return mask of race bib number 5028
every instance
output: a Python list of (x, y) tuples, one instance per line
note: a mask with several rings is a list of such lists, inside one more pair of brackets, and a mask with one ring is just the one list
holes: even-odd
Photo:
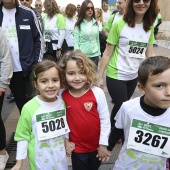
[(127, 148), (130, 149), (134, 149), (139, 151), (144, 152), (151, 154), (169, 158), (170, 156), (170, 127), (163, 126), (147, 122), (141, 121), (142, 120), (133, 119), (131, 125), (129, 133)]
[(43, 113), (36, 116), (36, 121), (37, 135), (39, 140), (44, 140), (57, 137), (65, 134), (69, 132), (70, 131), (66, 120), (65, 110), (60, 110), (56, 111), (47, 113)]

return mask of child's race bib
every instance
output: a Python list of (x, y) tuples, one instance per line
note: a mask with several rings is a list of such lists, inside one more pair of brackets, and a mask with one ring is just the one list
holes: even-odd
[(65, 134), (69, 132), (70, 132), (70, 130), (67, 123), (66, 118), (65, 110), (58, 110), (60, 111), (56, 111), (47, 113), (43, 113), (36, 116), (36, 125), (38, 140), (44, 140), (54, 138)]
[(168, 127), (139, 120), (135, 119), (133, 119), (131, 123), (131, 125), (129, 133), (128, 141), (127, 145), (127, 149), (132, 149), (147, 153), (160, 156), (169, 158), (170, 156), (170, 127)]

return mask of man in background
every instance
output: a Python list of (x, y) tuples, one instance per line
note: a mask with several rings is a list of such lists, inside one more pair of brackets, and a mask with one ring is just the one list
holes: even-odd
[(14, 96), (16, 104), (20, 112), (21, 112), (23, 106), (26, 102), (32, 98), (33, 93), (33, 89), (30, 78), (30, 75), (34, 66), (37, 62), (41, 61), (42, 57), (41, 48), (42, 50), (41, 43), (41, 33), (39, 28), (37, 19), (34, 12), (28, 8), (26, 8), (18, 3), (18, 0), (2, 0), (0, 7), (0, 25), (2, 28), (8, 41), (8, 46), (9, 46), (12, 59), (13, 71), (13, 75), (10, 84), (10, 88)]
[(41, 0), (36, 0), (35, 3), (35, 7), (36, 11), (40, 14), (42, 14), (43, 5)]
[(102, 8), (103, 6), (103, 23), (104, 21), (103, 31), (107, 30), (106, 29), (106, 25), (110, 17), (111, 13), (111, 12), (108, 7), (108, 3), (104, 2)]
[(119, 19), (123, 18), (124, 11), (126, 2), (126, 0), (117, 0), (116, 4), (117, 10), (113, 12), (108, 21), (106, 25), (106, 27), (105, 34), (107, 38), (109, 33), (109, 32), (114, 22)]

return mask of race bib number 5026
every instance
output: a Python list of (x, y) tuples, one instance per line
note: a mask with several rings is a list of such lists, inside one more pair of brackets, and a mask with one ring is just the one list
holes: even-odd
[(129, 133), (127, 148), (128, 149), (134, 149), (139, 151), (144, 152), (151, 154), (169, 158), (170, 156), (170, 127), (167, 127), (151, 123), (142, 121), (141, 120), (133, 119), (131, 125)]

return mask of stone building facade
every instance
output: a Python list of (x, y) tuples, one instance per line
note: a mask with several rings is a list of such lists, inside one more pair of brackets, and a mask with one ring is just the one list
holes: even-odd
[(158, 4), (160, 9), (160, 12), (162, 17), (162, 21), (163, 21), (161, 25), (159, 27), (159, 39), (163, 39), (168, 40), (170, 41), (170, 0), (158, 0)]

